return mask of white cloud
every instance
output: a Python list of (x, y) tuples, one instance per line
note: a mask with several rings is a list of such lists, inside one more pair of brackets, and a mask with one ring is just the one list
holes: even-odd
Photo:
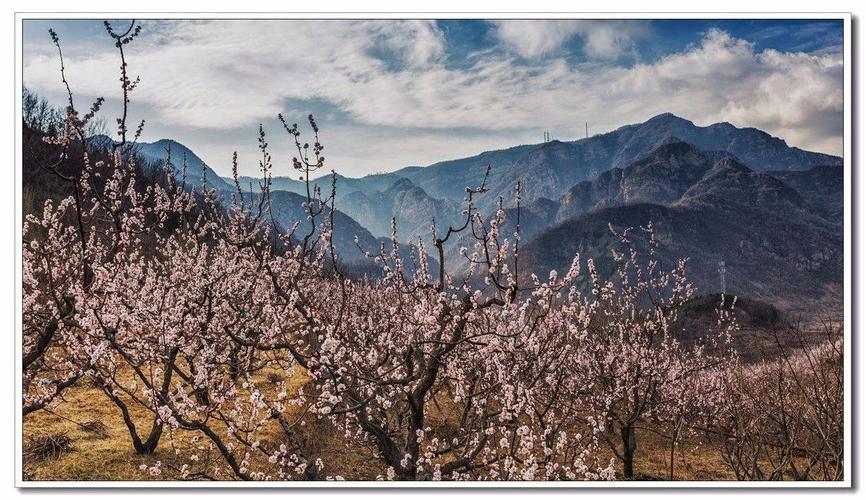
[[(421, 71), (444, 55), (444, 39), (433, 23), (418, 21), (391, 23), (372, 22), (260, 21), (174, 22), (170, 30), (162, 23), (127, 49), (131, 72), (141, 75), (142, 81), (134, 98), (149, 104), (161, 115), (155, 118), (194, 127), (221, 128), (249, 125), (280, 112), (284, 99), (354, 100), (357, 88), (375, 88), (380, 76), (388, 73), (386, 62), (375, 55), (388, 56), (408, 72)], [(68, 77), (79, 93), (117, 98), (117, 91), (105, 75), (112, 75), (118, 65), (118, 55), (109, 47), (104, 51), (67, 59)], [(26, 84), (35, 88), (58, 85), (56, 57), (36, 56), (28, 61), (24, 72)]]
[(578, 32), (578, 21), (568, 20), (539, 21), (533, 20), (511, 20), (509, 21), (496, 21), (497, 35), (500, 41), (510, 50), (525, 58), (536, 58), (560, 48), (563, 44)]
[(576, 35), (583, 37), (585, 54), (592, 59), (616, 59), (634, 48), (635, 40), (646, 37), (649, 33), (648, 23), (640, 21), (591, 20), (503, 20), (494, 22), (497, 36), (504, 46), (521, 57), (530, 59), (542, 57), (554, 52)]
[(661, 106), (705, 124), (727, 120), (735, 125), (757, 127), (784, 139), (793, 145), (841, 155), (843, 124), (843, 59), (840, 53), (819, 55), (802, 53), (785, 53), (770, 49), (758, 52), (749, 42), (733, 38), (723, 31), (710, 30), (700, 45), (687, 51), (669, 56), (652, 64), (640, 65), (627, 72), (617, 84), (617, 99), (628, 99), (631, 94), (651, 101), (660, 101)]
[[(653, 62), (628, 66), (597, 60), (574, 65), (557, 56), (531, 61), (499, 51), (479, 53), (467, 68), (446, 66), (446, 40), (435, 24), (426, 22), (230, 21), (225, 22), (188, 22), (150, 31), (127, 49), (131, 72), (143, 78), (132, 100), (148, 112), (151, 125), (182, 135), (184, 128), (195, 130), (196, 142), (207, 149), (209, 129), (213, 151), (223, 151), (227, 146), (226, 132), (236, 130), (238, 143), (253, 138), (249, 131), (260, 122), (272, 120), (292, 99), (294, 109), (304, 109), (297, 102), (324, 103), (341, 114), (344, 126), (366, 128), (363, 132), (329, 137), (329, 158), (348, 165), (395, 167), (479, 152), (486, 136), (492, 148), (514, 140), (535, 140), (543, 128), (564, 139), (582, 135), (585, 120), (593, 132), (601, 132), (669, 110), (703, 125), (724, 119), (740, 126), (756, 126), (801, 147), (839, 154), (842, 147), (843, 74), (841, 53), (815, 54), (756, 51), (752, 44), (713, 29), (697, 44)], [(73, 55), (67, 61), (69, 80), (80, 95), (116, 98), (114, 77), (119, 59), (107, 42), (105, 51)], [(37, 54), (25, 59), (25, 83), (42, 93), (58, 88), (56, 58)], [(587, 47), (600, 57), (615, 55), (614, 45), (628, 48), (615, 27), (593, 24), (579, 28)], [(390, 127), (386, 161), (361, 157), (377, 127)], [(527, 44), (534, 51), (549, 51), (571, 28), (562, 27)]]
[(445, 35), (435, 26), (435, 21), (425, 20), (408, 20), (399, 22), (387, 23), (372, 22), (363, 24), (365, 28), (369, 29), (380, 44), (410, 67), (422, 68), (438, 62), (445, 54)]

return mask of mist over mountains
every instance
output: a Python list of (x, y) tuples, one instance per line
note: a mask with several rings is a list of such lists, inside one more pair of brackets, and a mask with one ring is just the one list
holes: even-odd
[[(521, 184), (522, 273), (544, 276), (552, 269), (564, 271), (576, 252), (598, 261), (600, 270), (611, 269), (610, 250), (614, 243), (608, 224), (620, 229), (653, 223), (660, 245), (659, 258), (669, 264), (687, 255), (690, 276), (702, 294), (719, 291), (718, 262), (726, 261), (728, 291), (770, 301), (785, 310), (807, 312), (828, 306), (842, 308), (842, 260), (843, 173), (841, 158), (788, 146), (785, 141), (754, 128), (739, 128), (725, 122), (702, 127), (667, 112), (643, 122), (579, 140), (524, 145), (392, 172), (356, 178), (337, 176), (335, 245), (345, 262), (355, 261), (361, 256), (353, 237), (357, 236), (364, 249), (378, 247), (391, 233), (391, 218), (395, 217), (400, 241), (429, 241), (432, 221), (442, 228), (461, 221), (466, 187), (479, 185), (489, 165), (488, 191), (477, 200), (481, 214), (493, 214), (501, 197), (507, 215), (505, 235), (514, 231), (516, 186)], [(172, 140), (139, 145), (139, 155), (158, 162), (170, 146), (175, 167), (186, 154), (188, 184), (199, 185), (203, 174), (209, 186), (225, 192), (234, 190), (234, 180), (219, 178), (196, 154)], [(283, 228), (306, 219), (301, 204), (307, 192), (304, 183), (287, 176), (272, 177), (274, 213)], [(256, 192), (259, 179), (240, 177), (241, 190)], [(451, 242), (451, 250), (471, 243), (459, 237)], [(313, 181), (330, 190), (330, 175)], [(449, 272), (460, 272), (460, 263), (451, 263)]]

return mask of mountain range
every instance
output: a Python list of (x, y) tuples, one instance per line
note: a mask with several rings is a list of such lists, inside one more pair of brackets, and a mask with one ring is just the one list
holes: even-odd
[[(670, 269), (679, 258), (686, 256), (689, 279), (704, 293), (719, 291), (722, 286), (718, 268), (721, 261), (725, 262), (726, 292), (767, 301), (786, 311), (811, 313), (830, 310), (837, 312), (842, 303), (843, 249), (842, 220), (826, 214), (832, 213), (835, 200), (809, 201), (795, 189), (769, 173), (753, 171), (735, 159), (725, 158), (708, 167), (689, 165), (682, 168), (704, 170), (699, 179), (671, 201), (670, 190), (660, 190), (655, 198), (639, 197), (628, 203), (627, 176), (612, 193), (587, 209), (587, 204), (568, 205), (566, 196), (556, 213), (569, 213), (536, 235), (523, 247), (524, 273), (546, 276), (550, 269), (565, 271), (576, 251), (584, 258), (593, 258), (603, 277), (612, 271), (611, 251), (619, 244), (609, 228), (613, 226), (617, 231), (652, 224), (659, 245), (654, 258)], [(841, 199), (842, 167), (813, 167), (806, 174), (821, 173), (821, 189), (831, 190), (831, 186), (839, 186), (831, 198)]]
[[(524, 200), (557, 199), (580, 182), (594, 180), (598, 175), (613, 169), (624, 169), (674, 138), (692, 145), (713, 159), (731, 155), (751, 169), (761, 171), (800, 171), (823, 165), (841, 165), (841, 158), (788, 146), (784, 141), (755, 128), (738, 128), (726, 122), (703, 127), (666, 112), (639, 124), (623, 126), (611, 132), (573, 141), (553, 141), (485, 152), (475, 156), (435, 163), (425, 167), (408, 167), (391, 173), (370, 175), (360, 178), (337, 177), (338, 199), (349, 196), (354, 198), (343, 208), (360, 222), (369, 214), (368, 203), (357, 192), (376, 202), (382, 193), (393, 199), (397, 190), (413, 192), (412, 199), (438, 200), (438, 204), (423, 203), (428, 209), (417, 208), (411, 219), (425, 218), (428, 222), (438, 215), (440, 223), (454, 222), (462, 210), (441, 210), (447, 200), (462, 205), (466, 187), (480, 185), (487, 167), (491, 166), (488, 182), (489, 194), (479, 201), (479, 209), (487, 213), (494, 211), (500, 195), (507, 207), (514, 205), (517, 181), (521, 182)], [(303, 192), (303, 183), (287, 177), (273, 177), (273, 189), (283, 189), (299, 193)], [(390, 232), (390, 227), (377, 227), (370, 221), (366, 226), (380, 236)], [(321, 178), (316, 181), (324, 185), (330, 185), (330, 179)], [(393, 211), (385, 217), (397, 216), (399, 225), (401, 214)], [(406, 179), (401, 186), (393, 186), (399, 179)], [(410, 230), (406, 235), (419, 236)], [(244, 178), (242, 185), (253, 179)]]
[[(564, 270), (577, 251), (596, 260), (600, 271), (611, 270), (610, 251), (615, 243), (608, 224), (621, 229), (652, 224), (661, 243), (658, 258), (671, 264), (680, 256), (689, 256), (688, 272), (700, 291), (710, 293), (719, 290), (718, 261), (725, 260), (727, 291), (771, 302), (782, 310), (807, 312), (840, 306), (842, 298), (842, 246), (843, 186), (842, 158), (792, 147), (761, 130), (719, 123), (703, 127), (666, 112), (643, 122), (575, 141), (553, 141), (485, 152), (474, 156), (357, 178), (337, 176), (336, 248), (347, 262), (359, 253), (354, 236), (365, 249), (379, 246), (391, 232), (391, 218), (395, 217), (401, 241), (423, 239), (429, 243), (431, 222), (442, 228), (462, 220), (466, 187), (479, 185), (489, 164), (488, 192), (478, 199), (477, 209), (487, 216), (496, 210), (500, 197), (507, 212), (507, 235), (515, 228), (515, 186), (521, 185), (522, 272), (546, 276), (550, 269)], [(204, 175), (210, 187), (227, 191), (235, 189), (233, 179), (220, 179), (196, 154), (173, 140), (138, 145), (140, 155), (153, 162), (165, 157), (166, 147), (170, 147), (176, 168), (185, 154), (188, 180), (192, 186)], [(305, 219), (301, 205), (305, 184), (289, 177), (272, 178), (275, 217), (284, 228)], [(258, 178), (240, 177), (241, 188), (257, 185)], [(455, 238), (451, 250), (468, 245), (466, 238)], [(313, 181), (329, 189), (330, 177)], [(450, 263), (449, 272), (460, 272), (460, 264)]]

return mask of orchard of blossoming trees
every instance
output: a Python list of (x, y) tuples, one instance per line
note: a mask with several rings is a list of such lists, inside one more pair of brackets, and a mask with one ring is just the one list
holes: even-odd
[[(662, 436), (673, 479), (676, 452), (693, 446), (713, 446), (737, 479), (842, 479), (842, 347), (838, 327), (828, 327), (823, 341), (805, 340), (756, 365), (742, 363), (730, 343), (738, 328), (731, 314), (733, 296), (719, 301), (717, 326), (684, 343), (674, 326), (681, 307), (694, 292), (686, 277), (686, 258), (669, 270), (653, 259), (653, 228), (612, 228), (622, 245), (613, 252), (616, 272), (602, 279), (591, 260), (576, 256), (568, 273), (520, 280), (520, 220), (514, 234), (502, 234), (505, 210), (488, 219), (475, 209), (487, 181), (466, 189), (464, 219), (458, 227), (432, 225), (430, 241), (418, 241), (410, 260), (400, 251), (396, 224), (391, 244), (367, 256), (381, 268), (381, 275), (362, 280), (346, 278), (333, 245), (336, 178), (327, 192), (309, 184), (310, 175), (326, 166), (318, 126), (310, 115), (311, 144), (304, 143), (299, 127), (280, 118), (296, 153), (292, 168), (307, 182), (306, 221), (284, 229), (271, 219), (270, 181), (272, 162), (264, 129), (259, 135), (261, 182), (259, 193), (224, 194), (187, 185), (183, 159), (167, 157), (167, 172), (146, 182), (136, 158), (127, 126), (127, 105), (136, 82), (128, 76), (124, 48), (139, 32), (134, 23), (122, 34), (105, 24), (120, 54), (124, 113), (117, 121), (119, 138), (108, 155), (87, 149), (85, 129), (99, 109), (101, 99), (83, 116), (76, 110), (70, 86), (63, 128), (45, 139), (57, 154), (57, 163), (41, 165), (69, 187), (70, 196), (48, 202), (25, 220), (23, 231), (23, 416), (56, 410), (79, 387), (98, 388), (113, 405), (128, 432), (129, 452), (145, 457), (141, 470), (162, 479), (284, 480), (347, 479), (422, 480), (609, 480), (641, 477), (635, 465), (645, 435)], [(365, 475), (348, 476), (339, 451), (325, 445), (324, 436), (334, 437), (368, 462)], [(470, 233), (475, 245), (449, 256), (448, 240)], [(465, 274), (448, 273), (450, 259), (465, 260)], [(57, 167), (73, 161), (81, 167), (72, 175)], [(439, 264), (433, 274), (428, 249)], [(521, 185), (514, 189), (519, 214)]]

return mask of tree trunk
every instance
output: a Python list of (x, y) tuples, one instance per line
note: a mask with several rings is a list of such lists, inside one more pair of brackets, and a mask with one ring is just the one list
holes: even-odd
[(155, 418), (151, 428), (150, 434), (144, 443), (142, 443), (141, 450), (136, 452), (139, 454), (151, 455), (155, 452), (156, 448), (159, 443), (163, 428), (162, 422)]
[(153, 454), (159, 441), (162, 431), (162, 426), (157, 416), (154, 418), (150, 433), (146, 441), (142, 442), (134, 422), (130, 414), (127, 406), (120, 397), (116, 395), (107, 387), (103, 385), (102, 389), (121, 411), (123, 420), (129, 432), (136, 455), (149, 455)]
[(636, 450), (636, 433), (634, 428), (630, 425), (621, 428), (621, 436), (623, 444), (623, 472), (625, 479), (630, 480), (634, 478), (634, 471), (633, 464), (634, 454)]

